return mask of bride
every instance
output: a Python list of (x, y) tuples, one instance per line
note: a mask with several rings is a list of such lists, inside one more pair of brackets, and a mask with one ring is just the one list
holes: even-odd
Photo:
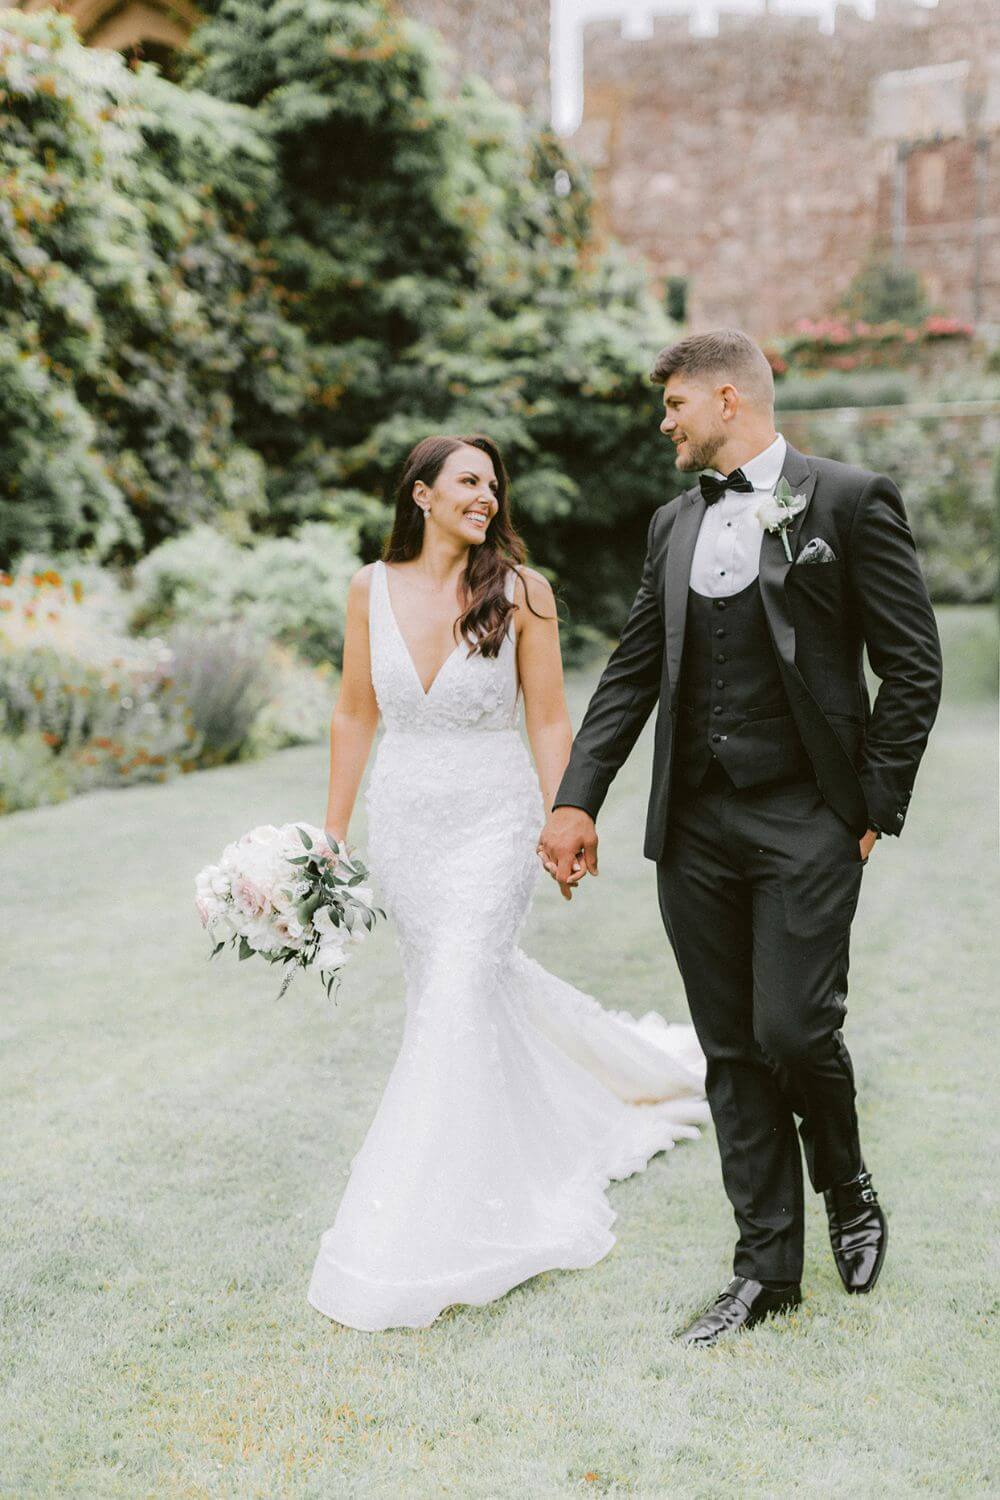
[[(333, 1225), (323, 1234), (307, 1294), (312, 1307), (341, 1324), (364, 1330), (428, 1326), (450, 1303), (484, 1304), (545, 1269), (592, 1267), (615, 1243), (605, 1189), (706, 1122), (703, 1057), (691, 1026), (608, 1009), (548, 972), (517, 946), (539, 872), (537, 838), (568, 759), (571, 742), (553, 596), (546, 579), (522, 563), (526, 551), (509, 518), (507, 475), (498, 447), (487, 437), (428, 436), (404, 461), (386, 559), (361, 568), (349, 586), (342, 684), (332, 719), (327, 832), (344, 841), (378, 721), (385, 725), (366, 793), (369, 865), (397, 933), (407, 989), (402, 1044), (371, 1127), (357, 1155)], [(537, 775), (518, 729), (520, 699)]]

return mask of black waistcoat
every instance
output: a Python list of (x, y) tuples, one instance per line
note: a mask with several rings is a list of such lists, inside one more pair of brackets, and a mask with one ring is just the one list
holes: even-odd
[(697, 787), (715, 755), (736, 786), (745, 787), (814, 774), (791, 713), (767, 625), (757, 578), (739, 592), (721, 599), (708, 598), (689, 588), (674, 748), (674, 773), (683, 784)]

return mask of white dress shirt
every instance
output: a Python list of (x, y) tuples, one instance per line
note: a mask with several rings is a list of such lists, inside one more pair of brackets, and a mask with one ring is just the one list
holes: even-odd
[[(699, 594), (711, 597), (727, 596), (739, 592), (757, 577), (763, 530), (755, 513), (762, 500), (773, 492), (781, 473), (787, 446), (785, 439), (780, 433), (767, 448), (740, 466), (754, 489), (753, 493), (727, 490), (719, 500), (706, 508), (699, 532), (692, 563), (690, 586)], [(725, 477), (715, 470), (707, 470), (709, 474)]]

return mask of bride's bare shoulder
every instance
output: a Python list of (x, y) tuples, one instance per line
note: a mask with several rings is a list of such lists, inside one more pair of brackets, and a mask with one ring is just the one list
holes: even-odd
[(367, 614), (370, 596), (371, 582), (376, 567), (376, 563), (368, 563), (359, 568), (352, 576), (349, 582), (347, 597), (347, 608), (349, 613)]
[(514, 598), (516, 604), (523, 607), (527, 601), (531, 610), (544, 614), (555, 613), (555, 600), (551, 585), (546, 577), (535, 569), (521, 564), (516, 570)]

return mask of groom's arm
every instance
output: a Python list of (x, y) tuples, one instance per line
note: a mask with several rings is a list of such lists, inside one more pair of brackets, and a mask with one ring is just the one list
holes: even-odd
[(659, 695), (664, 647), (664, 627), (655, 575), (656, 532), (663, 515), (663, 507), (652, 516), (647, 537), (647, 550), (640, 584), (617, 646), (608, 661), (575, 738), (567, 767), (552, 805), (581, 807), (595, 820), (614, 777), (630, 753)]
[(936, 622), (899, 491), (888, 477), (876, 474), (866, 485), (855, 511), (849, 541), (849, 567), (851, 583), (860, 609), (863, 633), (872, 668), (881, 681), (867, 729), (863, 757), (858, 771), (870, 817), (885, 833), (898, 834), (903, 826), (916, 772), (938, 710), (942, 683), (942, 657)]

